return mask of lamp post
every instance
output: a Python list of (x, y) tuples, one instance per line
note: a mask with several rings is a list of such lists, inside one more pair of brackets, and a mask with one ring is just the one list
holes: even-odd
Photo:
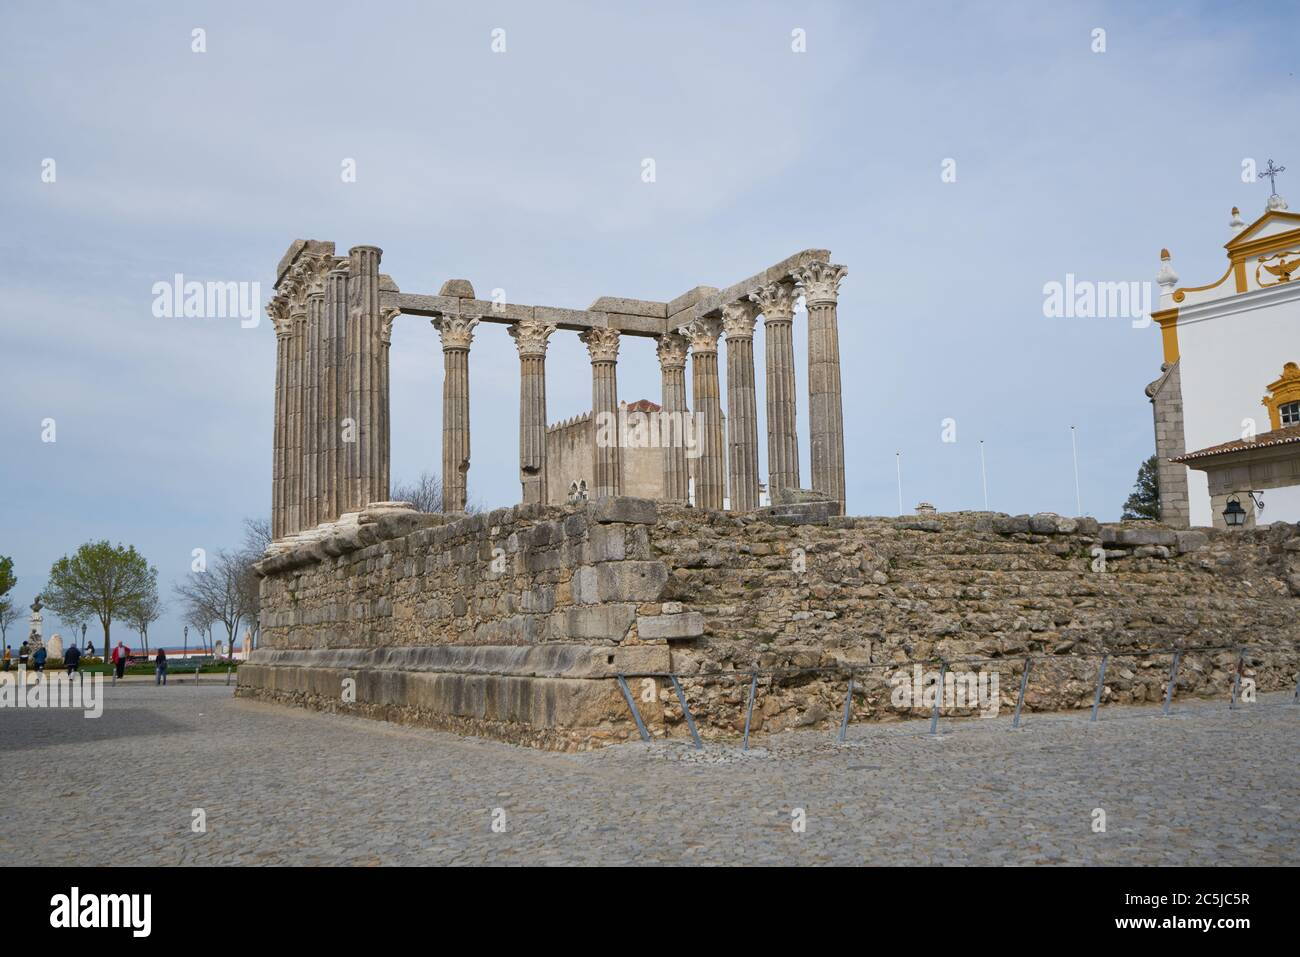
[(1240, 494), (1248, 494), (1256, 510), (1262, 513), (1264, 506), (1262, 499), (1263, 491), (1251, 490), (1235, 491), (1230, 493), (1226, 506), (1222, 514), (1227, 527), (1232, 528), (1243, 526), (1249, 515), (1240, 503)]
[(187, 656), (188, 640), (188, 635), (189, 627), (187, 624), (184, 628), (184, 642), (183, 657)]

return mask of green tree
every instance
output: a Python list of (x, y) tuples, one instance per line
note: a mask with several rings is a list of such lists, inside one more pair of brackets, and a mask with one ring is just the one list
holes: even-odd
[[(9, 592), (15, 587), (17, 580), (13, 573), (13, 563), (11, 558), (7, 556), (0, 556), (0, 644), (7, 639), (7, 628), (17, 620), (20, 614), (19, 610), (13, 603), (11, 598), (7, 597)], [(0, 648), (1, 655), (4, 648)]]
[(98, 617), (103, 629), (104, 652), (109, 652), (111, 645), (110, 629), (113, 620), (128, 619), (138, 606), (157, 590), (157, 572), (132, 546), (112, 545), (106, 541), (85, 543), (71, 557), (65, 556), (54, 563), (43, 598), (50, 608), (63, 619)]
[(1134, 488), (1124, 504), (1122, 520), (1141, 519), (1159, 520), (1160, 515), (1160, 502), (1158, 476), (1158, 461), (1156, 456), (1152, 455), (1140, 466)]

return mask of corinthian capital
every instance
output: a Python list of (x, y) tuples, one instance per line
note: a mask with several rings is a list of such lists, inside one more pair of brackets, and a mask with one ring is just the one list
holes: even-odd
[(523, 319), (509, 326), (508, 333), (515, 340), (520, 357), (545, 357), (549, 337), (557, 327), (554, 323), (548, 323), (534, 319)]
[(455, 350), (461, 350), (468, 351), (472, 342), (474, 327), (478, 325), (479, 319), (470, 317), (452, 316), (443, 315), (432, 320), (432, 324), (439, 333), (444, 352)]
[(620, 337), (618, 329), (604, 328), (590, 328), (579, 335), (580, 340), (586, 344), (592, 362), (613, 362), (617, 361)]
[(728, 340), (734, 339), (753, 338), (754, 329), (758, 313), (758, 308), (754, 303), (742, 300), (724, 305), (722, 309), (722, 321), (725, 334)]
[(278, 294), (267, 303), (266, 310), (268, 317), (271, 321), (277, 337), (282, 338), (291, 334), (292, 330), (287, 297)]
[(717, 351), (717, 342), (722, 330), (722, 320), (714, 317), (701, 317), (680, 328), (679, 332), (688, 338), (693, 353), (708, 353)]
[(802, 286), (806, 303), (810, 305), (824, 303), (833, 303), (837, 301), (839, 284), (847, 273), (846, 266), (821, 262), (814, 262), (793, 272), (793, 276)]
[(381, 323), (380, 332), (381, 340), (384, 345), (391, 345), (391, 340), (393, 324), (396, 319), (401, 313), (400, 309), (393, 308), (383, 312), (381, 316)]
[(656, 350), (662, 369), (684, 369), (686, 362), (689, 342), (685, 336), (676, 332), (671, 332), (657, 337), (657, 345)]
[(763, 315), (766, 323), (792, 321), (799, 293), (798, 289), (792, 282), (772, 283), (749, 295), (749, 299), (756, 304)]

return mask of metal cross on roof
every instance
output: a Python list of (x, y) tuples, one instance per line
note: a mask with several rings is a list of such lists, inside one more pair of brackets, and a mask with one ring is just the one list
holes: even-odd
[(1275, 176), (1280, 173), (1284, 172), (1286, 168), (1282, 166), (1275, 167), (1271, 157), (1267, 162), (1267, 167), (1261, 173), (1261, 175), (1268, 177), (1270, 181), (1270, 187), (1272, 195), (1276, 195)]

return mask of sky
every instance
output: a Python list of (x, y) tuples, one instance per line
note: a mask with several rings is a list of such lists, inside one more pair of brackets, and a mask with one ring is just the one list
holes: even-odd
[[(1075, 428), (1082, 513), (1114, 521), (1154, 441), (1145, 385), (1160, 374), (1159, 329), (1129, 318), (1047, 318), (1043, 287), (1053, 281), (1152, 282), (1165, 246), (1185, 286), (1221, 276), (1232, 205), (1250, 222), (1264, 210), (1268, 184), (1242, 181), (1245, 161), (1288, 163), (1277, 191), (1300, 179), (1296, 41), (1300, 8), (1284, 4), (964, 3), (329, 3), (4, 3), (0, 16), (0, 554), (13, 556), (21, 606), (43, 587), (52, 563), (90, 539), (134, 544), (157, 568), (168, 610), (151, 631), (151, 643), (180, 642), (181, 617), (170, 587), (189, 573), (192, 551), (237, 547), (243, 519), (269, 515), (275, 341), (270, 321), (156, 317), (154, 283), (185, 280), (256, 283), (269, 301), (278, 261), (295, 237), (382, 247), (382, 268), (405, 292), (436, 293), (447, 278), (469, 278), (480, 296), (501, 288), (510, 302), (583, 309), (600, 295), (669, 300), (698, 285), (729, 286), (804, 248), (827, 248), (848, 270), (839, 301), (849, 513), (892, 514), (923, 501), (945, 510), (983, 508), (982, 439), (990, 509), (1077, 513), (1071, 429)], [(485, 508), (518, 502), (518, 357), (503, 325), (480, 327), (471, 353), (472, 501)], [(392, 478), (408, 481), (440, 464), (442, 352), (427, 318), (399, 318), (392, 343)], [(590, 408), (590, 362), (575, 333), (557, 332), (548, 353), (548, 417), (554, 422)], [(624, 338), (618, 373), (621, 399), (660, 398), (652, 341)], [(805, 315), (795, 321), (803, 476), (808, 470)]]

